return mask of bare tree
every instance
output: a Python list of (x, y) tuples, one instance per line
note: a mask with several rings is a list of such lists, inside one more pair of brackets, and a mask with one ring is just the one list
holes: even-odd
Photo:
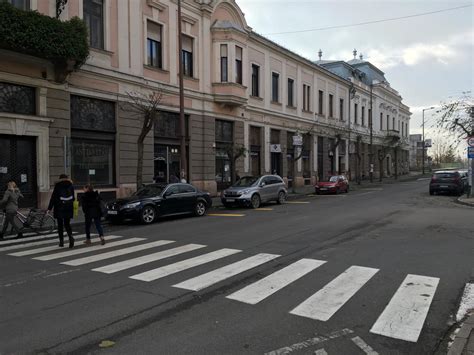
[(157, 123), (160, 118), (159, 106), (162, 100), (163, 94), (161, 90), (159, 91), (154, 91), (147, 94), (134, 92), (126, 92), (130, 102), (122, 104), (122, 108), (127, 111), (130, 111), (136, 114), (139, 118), (141, 125), (141, 130), (137, 140), (137, 169), (136, 174), (137, 188), (143, 185), (143, 166), (144, 142), (146, 137)]
[(441, 103), (441, 108), (436, 112), (437, 116), (437, 126), (442, 130), (446, 130), (451, 133), (453, 133), (457, 143), (470, 136), (474, 136), (474, 99), (472, 96), (471, 92), (463, 92), (461, 96), (453, 100)]

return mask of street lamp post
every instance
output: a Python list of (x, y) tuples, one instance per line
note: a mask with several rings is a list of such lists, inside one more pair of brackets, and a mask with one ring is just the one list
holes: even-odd
[(182, 21), (181, 4), (181, 0), (178, 0), (177, 4), (178, 6), (178, 54), (179, 62), (178, 60), (179, 68), (179, 106), (180, 110), (179, 119), (180, 152), (181, 181), (183, 179), (189, 182), (189, 179), (187, 175), (187, 166), (186, 143), (186, 129), (185, 125), (184, 102), (184, 81), (182, 49)]
[(426, 173), (425, 172), (425, 138), (424, 131), (425, 125), (424, 112), (435, 108), (433, 105), (432, 107), (426, 108), (422, 110), (422, 174)]

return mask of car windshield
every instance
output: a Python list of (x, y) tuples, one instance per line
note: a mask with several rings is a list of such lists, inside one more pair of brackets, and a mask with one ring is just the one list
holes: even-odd
[(163, 187), (161, 186), (145, 186), (136, 191), (136, 192), (132, 195), (141, 197), (143, 196), (147, 196), (160, 195), (163, 190)]
[(337, 182), (339, 178), (338, 176), (332, 176), (329, 180), (329, 182)]
[(445, 173), (437, 173), (435, 174), (436, 178), (454, 178), (457, 174), (454, 172), (450, 173), (452, 172), (447, 172)]
[(257, 182), (259, 178), (257, 177), (249, 176), (245, 176), (247, 177), (243, 177), (236, 182), (233, 186), (236, 187), (248, 187), (252, 186)]

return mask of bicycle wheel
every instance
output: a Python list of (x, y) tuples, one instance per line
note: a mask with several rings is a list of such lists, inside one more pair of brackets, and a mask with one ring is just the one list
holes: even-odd
[(56, 227), (56, 223), (55, 219), (51, 216), (49, 215), (45, 215), (42, 220), (41, 222), (41, 226), (40, 227), (36, 232), (40, 234), (48, 234), (52, 233), (55, 229)]

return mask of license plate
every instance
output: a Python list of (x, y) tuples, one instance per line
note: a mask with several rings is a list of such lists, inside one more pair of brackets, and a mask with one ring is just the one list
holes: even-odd
[(113, 211), (109, 210), (108, 213), (110, 215), (117, 215), (118, 213), (118, 211)]
[(320, 190), (324, 191), (328, 189), (326, 188), (320, 188)]
[(440, 188), (448, 188), (448, 186), (446, 185), (440, 185)]
[(231, 199), (227, 198), (226, 201), (227, 202), (234, 202), (235, 200), (236, 199)]

